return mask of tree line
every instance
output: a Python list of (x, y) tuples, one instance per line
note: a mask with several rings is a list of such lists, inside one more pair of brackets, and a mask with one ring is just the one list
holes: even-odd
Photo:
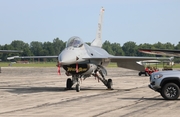
[[(7, 57), (12, 56), (40, 56), (57, 55), (65, 48), (66, 42), (63, 41), (58, 38), (56, 38), (52, 40), (54, 41), (52, 42), (43, 42), (33, 41), (29, 44), (24, 42), (20, 40), (15, 40), (11, 42), (11, 44), (0, 45), (0, 50), (21, 50), (24, 52), (20, 53), (6, 53), (0, 54), (0, 59), (1, 57), (2, 61), (8, 61), (7, 58)], [(137, 50), (140, 49), (161, 49), (165, 49), (180, 50), (180, 42), (176, 45), (169, 43), (171, 42), (164, 43), (158, 42), (154, 44), (150, 44), (146, 43), (137, 45), (136, 42), (130, 41), (127, 42), (122, 45), (119, 43), (111, 43), (110, 41), (106, 40), (103, 44), (103, 46), (102, 47), (110, 54), (117, 56), (156, 56), (142, 53)], [(175, 58), (175, 62), (180, 62), (180, 58)], [(54, 59), (48, 59), (45, 61), (57, 61)], [(41, 61), (43, 60), (41, 59), (40, 59)], [(86, 43), (89, 44), (91, 43)], [(29, 58), (28, 60), (30, 60)]]

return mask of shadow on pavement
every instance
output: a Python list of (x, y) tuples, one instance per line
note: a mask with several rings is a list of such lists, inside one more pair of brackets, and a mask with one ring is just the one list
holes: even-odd
[[(61, 92), (72, 91), (76, 92), (76, 90), (74, 86), (72, 89), (68, 90), (64, 87), (0, 87), (0, 90), (4, 90), (11, 93), (22, 94), (28, 93), (32, 93), (47, 92)], [(108, 90), (105, 88), (99, 88), (101, 87), (96, 88), (92, 87), (94, 88), (90, 87), (84, 87), (82, 88), (81, 88), (80, 92), (83, 91), (81, 92), (86, 91), (108, 91), (106, 92), (110, 91), (112, 90)]]
[(148, 100), (146, 101), (150, 100), (148, 101), (154, 100), (158, 100), (171, 101), (180, 101), (180, 99), (174, 100), (166, 100), (163, 98), (158, 96), (158, 97), (147, 98), (141, 97), (143, 98), (119, 98), (117, 99), (126, 100), (138, 100), (136, 101), (140, 100), (138, 101), (143, 100)]
[(23, 93), (23, 94), (26, 93), (31, 93), (46, 92), (59, 92), (68, 91), (63, 87), (16, 87), (12, 88), (14, 87), (10, 87), (2, 88), (1, 86), (0, 91), (2, 89), (7, 91), (7, 92), (20, 94)]

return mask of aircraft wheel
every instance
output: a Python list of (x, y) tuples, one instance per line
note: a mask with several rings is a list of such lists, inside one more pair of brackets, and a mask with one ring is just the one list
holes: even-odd
[(108, 89), (112, 89), (112, 84), (113, 86), (112, 79), (108, 79), (107, 83), (107, 87)]
[(76, 92), (79, 92), (80, 90), (80, 85), (78, 83), (76, 86)]
[(66, 83), (66, 87), (67, 89), (71, 89), (72, 87), (72, 80), (69, 78), (68, 78)]
[(141, 72), (140, 71), (138, 75), (141, 76)]

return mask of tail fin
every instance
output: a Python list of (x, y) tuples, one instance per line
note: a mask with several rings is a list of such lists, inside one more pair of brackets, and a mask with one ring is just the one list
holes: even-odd
[(104, 8), (102, 7), (100, 11), (99, 19), (98, 24), (98, 28), (97, 32), (96, 37), (91, 44), (91, 46), (103, 47), (102, 46), (102, 41), (101, 37), (102, 29), (102, 22), (103, 18)]

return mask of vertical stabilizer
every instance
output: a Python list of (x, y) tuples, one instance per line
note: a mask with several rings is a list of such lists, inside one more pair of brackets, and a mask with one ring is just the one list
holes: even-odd
[(91, 46), (92, 46), (102, 47), (102, 41), (101, 37), (102, 31), (102, 24), (103, 18), (104, 8), (102, 7), (100, 11), (99, 19), (98, 24), (98, 28), (97, 32), (96, 37), (91, 44)]

